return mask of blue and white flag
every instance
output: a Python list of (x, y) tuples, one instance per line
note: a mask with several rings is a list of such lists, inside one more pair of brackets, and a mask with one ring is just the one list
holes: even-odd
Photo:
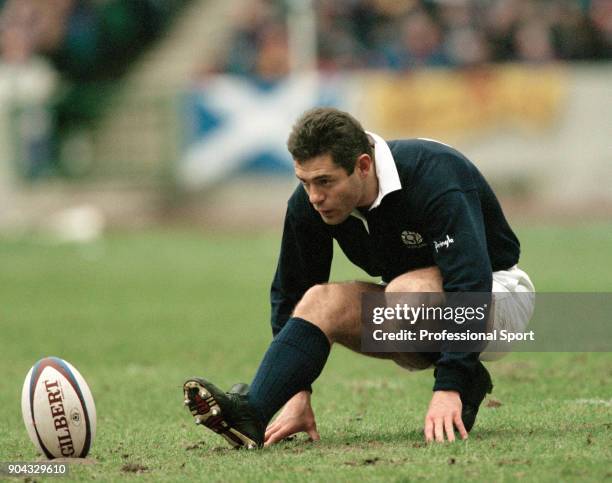
[(342, 107), (346, 92), (342, 80), (328, 78), (324, 80), (315, 74), (289, 78), (271, 85), (264, 86), (248, 79), (224, 75), (213, 77), (188, 95), (185, 112), (186, 145), (178, 170), (178, 180), (183, 187), (189, 189), (205, 188), (239, 172), (293, 173), (293, 162), (286, 148), (287, 138), (296, 119), (309, 108), (322, 105)]

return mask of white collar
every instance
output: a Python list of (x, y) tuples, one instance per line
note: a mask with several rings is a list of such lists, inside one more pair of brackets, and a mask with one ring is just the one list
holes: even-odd
[(374, 202), (369, 206), (368, 211), (378, 207), (386, 195), (392, 192), (402, 189), (401, 182), (393, 156), (390, 149), (384, 139), (376, 134), (366, 131), (375, 141), (374, 150), (374, 158), (375, 170), (378, 181), (378, 195)]

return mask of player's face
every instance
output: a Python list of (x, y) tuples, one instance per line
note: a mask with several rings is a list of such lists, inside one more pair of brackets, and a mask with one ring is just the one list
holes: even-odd
[(300, 180), (306, 191), (310, 202), (319, 213), (326, 224), (334, 225), (343, 222), (359, 204), (364, 195), (365, 185), (364, 177), (359, 175), (359, 170), (355, 169), (352, 174), (348, 175), (345, 169), (335, 164), (330, 154), (325, 154), (300, 163), (294, 162), (296, 176)]

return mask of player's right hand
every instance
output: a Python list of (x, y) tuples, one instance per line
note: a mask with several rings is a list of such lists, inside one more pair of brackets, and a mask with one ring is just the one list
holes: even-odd
[(310, 400), (310, 394), (307, 390), (298, 393), (286, 403), (278, 417), (267, 427), (264, 439), (264, 446), (269, 446), (294, 434), (301, 432), (306, 432), (312, 441), (316, 441), (320, 440), (320, 436), (317, 430), (314, 412), (313, 412)]

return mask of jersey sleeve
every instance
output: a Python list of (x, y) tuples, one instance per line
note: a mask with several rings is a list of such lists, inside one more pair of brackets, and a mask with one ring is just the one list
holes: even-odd
[(270, 296), (271, 304), (271, 320), (272, 330), (274, 337), (280, 331), (290, 316), (295, 306), (309, 288), (317, 284), (324, 283), (329, 280), (333, 251), (333, 239), (324, 226), (296, 216), (289, 206), (285, 217), (281, 248), (275, 275), (272, 283)]
[[(487, 248), (485, 228), (478, 192), (474, 189), (465, 191), (454, 189), (440, 195), (427, 204), (425, 212), (426, 228), (426, 236), (432, 247), (434, 260), (441, 272), (443, 279), (443, 288), (445, 292), (478, 292), (483, 294), (479, 298), (479, 302), (484, 302), (490, 307), (492, 283), (492, 270)], [(462, 394), (469, 385), (472, 374), (478, 363), (478, 352), (446, 352), (442, 351), (436, 363), (434, 390), (455, 390)]]

